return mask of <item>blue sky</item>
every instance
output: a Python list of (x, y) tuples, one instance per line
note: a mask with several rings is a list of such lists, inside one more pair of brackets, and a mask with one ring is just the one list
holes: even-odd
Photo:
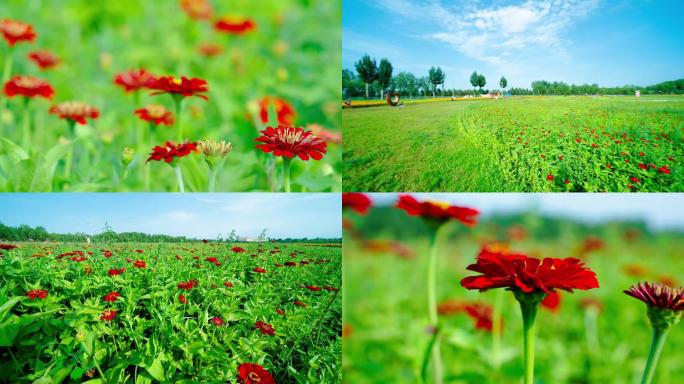
[[(456, 205), (477, 208), (484, 217), (496, 213), (519, 212), (535, 209), (542, 213), (555, 216), (567, 217), (590, 223), (599, 223), (619, 219), (639, 219), (645, 221), (652, 230), (672, 229), (684, 231), (684, 193), (641, 193), (637, 194), (621, 193), (586, 193), (576, 194), (554, 193), (460, 193), (456, 194), (442, 193), (422, 194), (411, 194), (420, 200), (431, 200), (448, 202)], [(374, 204), (382, 205), (395, 204), (398, 194), (369, 194)]]
[(684, 0), (536, 0), (522, 1), (432, 0), (343, 0), (343, 68), (354, 69), (354, 64), (365, 52), (377, 59), (386, 58), (392, 62), (396, 72), (407, 71), (425, 77), (431, 65), (441, 66), (446, 72), (445, 86), (470, 90), (469, 77), (474, 70), (485, 74), (488, 87), (497, 87), (501, 76), (507, 76), (509, 87), (529, 87), (533, 80), (563, 81), (569, 83), (597, 83), (602, 86), (634, 84), (643, 86), (684, 77)]
[(264, 228), (268, 229), (268, 236), (272, 238), (297, 237), (341, 237), (341, 195), (332, 193), (304, 194), (245, 193), (214, 194), (132, 193), (70, 193), (26, 194), (0, 194), (0, 222), (9, 225), (27, 224), (32, 226), (41, 225), (51, 232), (62, 233), (71, 232), (100, 233), (106, 220), (116, 232), (136, 231), (214, 239), (219, 232), (225, 236), (234, 228), (240, 236), (256, 237)]

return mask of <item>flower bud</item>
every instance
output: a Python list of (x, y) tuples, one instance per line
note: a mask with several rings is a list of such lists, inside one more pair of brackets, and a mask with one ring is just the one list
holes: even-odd
[(128, 166), (132, 161), (134, 154), (134, 150), (131, 148), (127, 147), (122, 151), (121, 161), (124, 166)]

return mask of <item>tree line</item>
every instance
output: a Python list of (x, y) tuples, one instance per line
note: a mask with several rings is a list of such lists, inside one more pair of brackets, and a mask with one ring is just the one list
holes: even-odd
[(499, 81), (499, 88), (488, 89), (484, 88), (487, 83), (485, 75), (473, 71), (469, 80), (474, 89), (447, 89), (443, 86), (447, 74), (439, 67), (431, 67), (426, 76), (420, 77), (408, 72), (399, 72), (393, 76), (393, 67), (390, 61), (384, 58), (379, 63), (368, 55), (364, 55), (360, 60), (355, 63), (355, 70), (343, 69), (342, 74), (343, 98), (367, 97), (366, 99), (373, 97), (383, 98), (386, 92), (397, 92), (410, 98), (414, 96), (452, 96), (459, 97), (472, 94), (476, 95), (500, 91), (515, 95), (633, 95), (637, 89), (643, 94), (684, 94), (684, 79), (663, 82), (653, 85), (644, 87), (635, 85), (627, 85), (619, 87), (601, 87), (597, 84), (569, 84), (562, 82), (541, 80), (533, 81), (529, 88), (514, 87), (507, 90), (508, 80), (503, 76)]
[[(43, 242), (47, 241), (54, 242), (86, 242), (88, 238), (94, 243), (172, 243), (195, 242), (203, 240), (184, 236), (174, 236), (159, 234), (151, 234), (139, 232), (114, 232), (106, 222), (100, 234), (89, 234), (81, 232), (71, 233), (50, 233), (42, 226), (32, 227), (28, 225), (10, 226), (0, 223), (0, 241), (7, 242)], [(297, 238), (271, 239), (265, 238), (265, 229), (258, 238), (259, 241), (265, 241), (289, 243), (303, 242), (320, 244), (341, 242), (341, 238)], [(213, 242), (233, 243), (242, 240), (233, 229), (226, 237), (219, 236), (215, 239), (207, 240)]]

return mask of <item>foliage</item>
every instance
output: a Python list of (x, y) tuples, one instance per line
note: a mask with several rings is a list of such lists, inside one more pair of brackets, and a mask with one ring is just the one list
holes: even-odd
[(378, 83), (381, 88), (381, 99), (382, 97), (382, 92), (389, 87), (392, 77), (392, 73), (393, 69), (392, 65), (388, 60), (383, 58), (379, 63), (378, 72)]
[[(226, 244), (101, 244), (96, 247), (80, 244), (24, 244), (0, 258), (0, 304), (0, 377), (12, 383), (79, 383), (234, 382), (239, 364), (250, 362), (262, 365), (281, 383), (341, 382), (341, 300), (336, 290), (307, 290), (306, 285), (336, 288), (340, 286), (341, 253), (339, 248), (299, 245), (237, 244), (247, 251), (236, 253)], [(275, 336), (264, 335), (254, 328), (258, 320), (275, 327)], [(29, 300), (24, 294), (33, 289), (48, 290), (46, 299)], [(111, 322), (100, 320), (103, 311), (112, 309), (118, 311)], [(121, 295), (111, 303), (103, 301), (103, 296), (115, 291)], [(143, 260), (147, 266), (138, 269), (127, 260)], [(108, 270), (127, 268), (120, 276), (108, 276)], [(85, 260), (70, 255), (58, 256), (73, 251), (83, 252)], [(187, 289), (180, 289), (179, 283), (197, 281)], [(214, 316), (223, 321), (222, 326), (209, 322)], [(279, 266), (286, 262), (295, 262), (296, 266)], [(254, 272), (256, 267), (265, 268), (265, 273)], [(179, 294), (184, 294), (187, 303), (182, 303)], [(295, 301), (302, 301), (307, 307), (295, 305)]]
[[(173, 112), (174, 100), (167, 95), (149, 96), (150, 90), (128, 95), (112, 82), (116, 74), (142, 67), (156, 75), (190, 76), (205, 79), (209, 83), (208, 102), (195, 98), (183, 102), (184, 131), (189, 140), (216, 139), (232, 142), (233, 150), (219, 167), (216, 187), (218, 191), (266, 191), (272, 189), (269, 180), (279, 180), (282, 159), (256, 151), (254, 140), (264, 125), (259, 119), (259, 101), (266, 97), (277, 97), (291, 103), (296, 113), (294, 125), (304, 127), (312, 123), (336, 132), (340, 130), (340, 113), (337, 104), (341, 97), (339, 73), (341, 52), (341, 31), (329, 28), (341, 21), (340, 0), (325, 2), (290, 0), (271, 2), (238, 0), (233, 2), (213, 1), (215, 18), (230, 14), (255, 20), (256, 30), (242, 35), (229, 35), (214, 31), (211, 22), (190, 19), (181, 9), (179, 0), (159, 1), (104, 1), (70, 0), (42, 2), (8, 0), (0, 2), (0, 14), (33, 24), (38, 36), (34, 44), (17, 44), (14, 48), (12, 73), (31, 75), (48, 80), (57, 91), (53, 101), (33, 100), (29, 106), (34, 134), (30, 144), (21, 144), (24, 104), (20, 98), (2, 99), (7, 108), (0, 116), (0, 191), (176, 191), (174, 169), (162, 163), (144, 163), (153, 146), (176, 139), (175, 128), (163, 126), (152, 128), (133, 113), (148, 104), (161, 104)], [(332, 191), (341, 189), (341, 147), (330, 142), (328, 154), (320, 161), (292, 162), (293, 191)], [(67, 123), (48, 113), (51, 104), (69, 100), (86, 101), (100, 110), (101, 116), (70, 132)], [(201, 154), (192, 154), (180, 162), (188, 191), (206, 191), (210, 172)], [(26, 57), (28, 52), (47, 48), (63, 61), (55, 68), (41, 73)], [(208, 44), (219, 51), (216, 56), (204, 56), (199, 49)], [(10, 54), (6, 42), (0, 43), (0, 66)], [(134, 155), (127, 165), (122, 154), (125, 148), (134, 149)], [(66, 163), (73, 148), (73, 167), (68, 173)], [(149, 176), (149, 185), (145, 186), (146, 171)]]
[(442, 84), (444, 84), (445, 78), (445, 74), (440, 67), (434, 67), (434, 66), (429, 69), (429, 73), (428, 74), (429, 80), (432, 85), (433, 96), (435, 95), (435, 91), (438, 86)]
[(684, 151), (681, 128), (684, 123), (684, 99), (676, 97), (647, 97), (639, 98), (604, 97), (600, 98), (576, 97), (565, 98), (555, 97), (411, 104), (401, 109), (382, 107), (344, 110), (345, 148), (345, 190), (352, 191), (515, 191), (538, 192), (565, 191), (679, 191), (684, 191)]
[(368, 89), (369, 85), (377, 80), (379, 75), (376, 61), (368, 55), (364, 55), (359, 61), (355, 63), (355, 67), (359, 77), (363, 80), (366, 85), (366, 98), (369, 98)]

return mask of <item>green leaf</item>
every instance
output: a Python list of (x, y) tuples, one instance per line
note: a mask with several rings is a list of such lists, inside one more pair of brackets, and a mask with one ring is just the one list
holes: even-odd
[(1, 306), (0, 307), (0, 320), (2, 320), (6, 313), (7, 313), (24, 297), (22, 296), (16, 296), (11, 298)]
[(34, 380), (32, 384), (52, 384), (52, 380), (51, 378), (46, 376), (43, 376), (38, 379)]
[(145, 368), (150, 375), (155, 379), (159, 381), (164, 381), (164, 371), (163, 367), (161, 363), (162, 360), (161, 357), (157, 357), (150, 366), (145, 367)]
[(68, 143), (66, 144), (59, 144), (51, 148), (36, 165), (31, 184), (30, 189), (31, 192), (50, 192), (52, 189), (52, 182), (57, 164), (61, 158), (67, 154), (73, 144), (74, 143)]
[(12, 346), (17, 335), (21, 329), (21, 324), (15, 323), (13, 322), (1, 325), (0, 326), (0, 347), (10, 347)]
[(0, 143), (3, 143), (3, 147), (8, 155), (10, 159), (14, 164), (18, 164), (20, 162), (29, 158), (29, 156), (27, 152), (19, 146), (5, 137), (0, 138)]

